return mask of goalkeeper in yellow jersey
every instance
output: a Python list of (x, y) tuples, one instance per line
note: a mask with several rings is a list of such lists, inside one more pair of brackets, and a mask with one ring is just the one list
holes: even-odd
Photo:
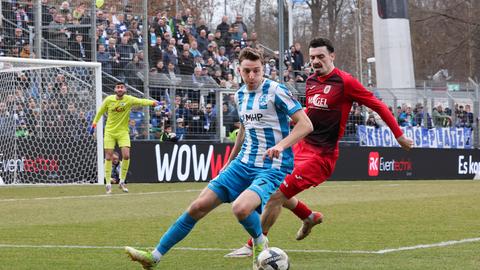
[(105, 112), (107, 114), (107, 118), (104, 135), (105, 165), (104, 164), (106, 185), (106, 193), (110, 194), (112, 189), (111, 184), (112, 157), (115, 146), (117, 142), (122, 154), (122, 162), (119, 186), (124, 192), (128, 192), (125, 181), (129, 166), (130, 160), (130, 145), (129, 128), (128, 124), (130, 119), (131, 108), (135, 106), (157, 106), (159, 102), (146, 99), (140, 99), (126, 94), (126, 87), (124, 83), (118, 82), (115, 86), (115, 95), (111, 95), (105, 98), (90, 127), (89, 132), (93, 135), (97, 123)]

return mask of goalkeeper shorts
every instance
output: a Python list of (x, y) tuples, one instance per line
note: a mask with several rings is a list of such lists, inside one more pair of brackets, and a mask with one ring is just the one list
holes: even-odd
[(126, 147), (131, 147), (130, 137), (128, 132), (124, 132), (113, 134), (106, 132), (104, 135), (104, 149), (114, 149), (116, 144), (118, 143), (119, 148)]

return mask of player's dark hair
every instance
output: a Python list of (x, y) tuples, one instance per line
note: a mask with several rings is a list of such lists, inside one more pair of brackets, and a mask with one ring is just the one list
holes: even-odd
[(117, 82), (114, 87), (119, 86), (117, 85), (122, 85), (126, 86), (125, 83), (120, 81), (121, 82)]
[(334, 52), (334, 48), (332, 43), (329, 39), (323, 38), (316, 38), (312, 40), (311, 39), (309, 46), (309, 48), (316, 48), (326, 46), (326, 47), (330, 54)]
[(249, 47), (245, 47), (247, 48), (242, 49), (239, 55), (239, 63), (240, 63), (244, 60), (245, 60), (255, 61), (260, 60), (263, 66), (264, 63), (264, 60), (263, 53), (255, 49)]

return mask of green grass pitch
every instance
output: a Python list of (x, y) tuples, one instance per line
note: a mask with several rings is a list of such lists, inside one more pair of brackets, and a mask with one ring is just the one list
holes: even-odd
[[(303, 241), (295, 241), (295, 234), (301, 223), (291, 212), (284, 210), (269, 235), (271, 245), (287, 250), (293, 270), (308, 269), (419, 269), (480, 269), (480, 181), (467, 181), (376, 181), (328, 182), (303, 193), (299, 196), (314, 209), (321, 210), (326, 216), (324, 224), (315, 227), (311, 235)], [(54, 186), (49, 187), (31, 186), (0, 187), (0, 269), (142, 269), (136, 263), (129, 261), (123, 250), (123, 246), (152, 247), (156, 245), (162, 233), (169, 227), (206, 185), (205, 183), (181, 183), (177, 184), (130, 184), (130, 194), (123, 194), (115, 187), (113, 195), (106, 196), (102, 185)], [(218, 208), (197, 224), (192, 233), (165, 256), (157, 269), (251, 269), (251, 258), (233, 259), (222, 257), (230, 250), (240, 247), (247, 238), (247, 234), (233, 216), (230, 205), (226, 204)]]

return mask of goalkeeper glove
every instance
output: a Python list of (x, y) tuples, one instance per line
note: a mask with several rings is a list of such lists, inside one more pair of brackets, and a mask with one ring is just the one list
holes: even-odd
[(88, 129), (89, 134), (92, 135), (93, 135), (95, 131), (96, 125), (94, 122)]

